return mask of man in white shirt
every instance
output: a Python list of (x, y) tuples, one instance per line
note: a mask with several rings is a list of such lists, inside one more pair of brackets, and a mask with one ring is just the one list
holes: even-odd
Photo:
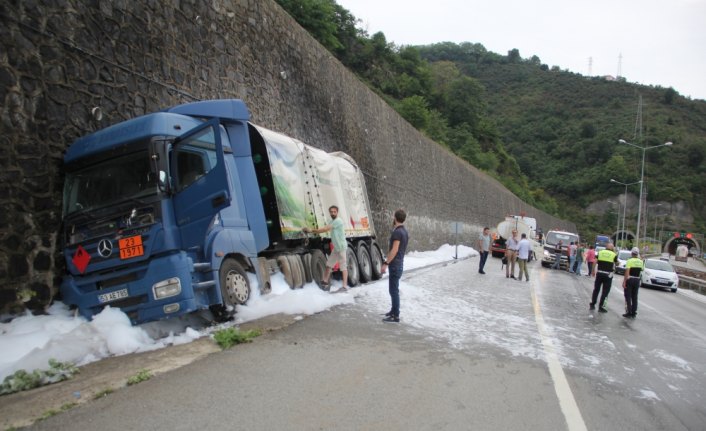
[(510, 278), (515, 279), (515, 265), (517, 258), (517, 253), (519, 241), (517, 237), (517, 231), (513, 230), (510, 238), (506, 242), (506, 252), (505, 252), (507, 260), (506, 269), (506, 278)]
[(489, 227), (484, 227), (482, 234), (479, 237), (477, 242), (478, 250), (480, 255), (479, 268), (479, 274), (485, 274), (484, 269), (485, 264), (490, 250), (490, 244), (491, 240)]
[(529, 282), (529, 276), (527, 268), (527, 263), (529, 259), (529, 255), (531, 248), (531, 243), (527, 238), (525, 233), (521, 233), (521, 238), (518, 244), (518, 253), (517, 251), (518, 258), (519, 274), (517, 280), (521, 282), (523, 271), (527, 282)]

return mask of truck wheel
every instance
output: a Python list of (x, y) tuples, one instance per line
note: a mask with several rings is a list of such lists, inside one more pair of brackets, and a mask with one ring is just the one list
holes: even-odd
[(359, 281), (359, 267), (355, 252), (351, 246), (347, 246), (346, 253), (348, 276), (348, 286), (351, 287), (358, 285)]
[(382, 271), (381, 269), (383, 260), (381, 251), (378, 245), (375, 241), (372, 241), (370, 248), (371, 266), (371, 280), (379, 280), (382, 276)]
[(356, 248), (356, 253), (359, 265), (359, 275), (360, 283), (365, 283), (372, 280), (372, 265), (370, 253), (367, 246), (363, 241), (359, 241)]
[(304, 268), (305, 279), (306, 283), (310, 283), (315, 279), (313, 279), (311, 263), (312, 265), (312, 257), (310, 253), (307, 253), (302, 256), (302, 260)]
[(212, 305), (210, 308), (216, 321), (222, 322), (230, 320), (235, 313), (235, 305), (246, 303), (250, 296), (250, 286), (248, 277), (240, 264), (235, 259), (225, 259), (221, 266), (219, 272), (220, 285), (223, 303)]
[(290, 289), (294, 289), (294, 285), (290, 263), (286, 255), (281, 255), (276, 258), (279, 268), (284, 277), (286, 282), (290, 288)]
[(324, 254), (321, 250), (316, 249), (311, 251), (311, 270), (313, 279), (322, 290), (327, 291), (330, 289), (330, 285), (326, 288), (323, 287), (321, 283), (326, 269), (326, 258)]
[(300, 258), (298, 254), (287, 255), (292, 272), (293, 288), (301, 288), (303, 285), (304, 276), (303, 271), (303, 266)]

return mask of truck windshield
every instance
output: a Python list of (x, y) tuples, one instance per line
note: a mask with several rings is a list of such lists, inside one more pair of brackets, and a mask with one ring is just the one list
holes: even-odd
[(157, 193), (158, 189), (155, 177), (150, 168), (148, 153), (146, 150), (123, 155), (71, 172), (67, 172), (64, 187), (63, 211), (65, 216), (78, 212), (104, 207), (121, 201), (143, 197)]
[(556, 244), (560, 239), (564, 245), (568, 245), (570, 242), (574, 242), (578, 241), (578, 236), (573, 234), (560, 232), (555, 232), (551, 231), (546, 234), (546, 243), (552, 244)]

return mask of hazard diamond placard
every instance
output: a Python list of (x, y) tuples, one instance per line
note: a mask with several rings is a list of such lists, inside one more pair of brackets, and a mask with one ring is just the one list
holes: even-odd
[(80, 273), (84, 273), (91, 258), (88, 252), (80, 245), (79, 245), (72, 259), (72, 261)]

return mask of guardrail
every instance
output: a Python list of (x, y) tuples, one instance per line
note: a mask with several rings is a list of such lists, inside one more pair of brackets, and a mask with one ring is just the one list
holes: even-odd
[(701, 294), (706, 294), (706, 281), (699, 279), (691, 277), (679, 275), (679, 287), (692, 290)]

